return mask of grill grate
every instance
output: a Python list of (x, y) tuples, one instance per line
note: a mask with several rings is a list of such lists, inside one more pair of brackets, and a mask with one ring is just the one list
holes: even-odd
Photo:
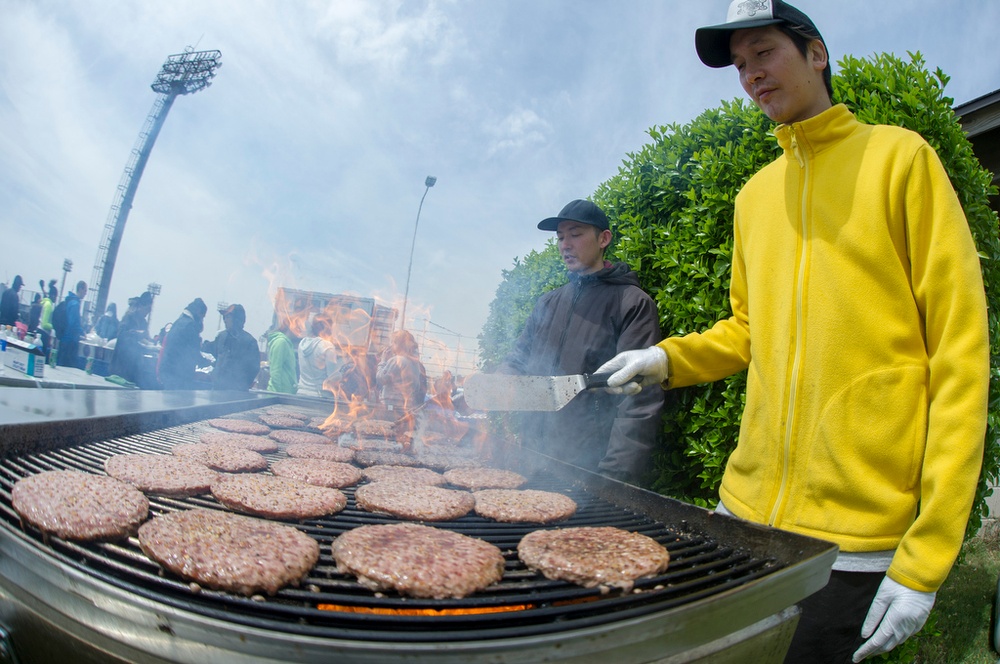
[[(175, 444), (197, 442), (201, 433), (212, 430), (205, 422), (197, 422), (0, 461), (0, 520), (10, 532), (67, 564), (128, 592), (205, 616), (297, 634), (429, 643), (465, 639), (473, 632), (477, 638), (505, 638), (587, 627), (660, 611), (724, 592), (774, 572), (782, 564), (771, 558), (755, 557), (744, 550), (679, 529), (600, 499), (583, 485), (554, 478), (551, 474), (516, 468), (529, 479), (525, 487), (568, 494), (579, 506), (576, 516), (549, 527), (612, 526), (648, 535), (670, 551), (671, 565), (665, 574), (638, 581), (632, 593), (606, 592), (547, 579), (527, 569), (517, 558), (516, 547), (522, 537), (539, 526), (499, 523), (473, 515), (433, 525), (488, 541), (502, 550), (506, 564), (502, 581), (467, 598), (439, 600), (406, 598), (390, 592), (376, 594), (356, 582), (352, 576), (338, 573), (330, 553), (330, 544), (340, 533), (360, 525), (396, 522), (395, 518), (366, 512), (355, 506), (353, 486), (344, 490), (349, 504), (343, 512), (322, 518), (289, 523), (320, 542), (321, 559), (298, 588), (286, 587), (273, 596), (248, 598), (196, 587), (166, 572), (143, 554), (135, 537), (115, 543), (78, 543), (44, 536), (33, 528), (24, 529), (11, 506), (10, 490), (18, 479), (41, 471), (67, 469), (102, 474), (104, 460), (121, 453), (169, 454)], [(151, 516), (194, 507), (225, 509), (210, 496), (177, 499), (150, 496)], [(263, 455), (273, 461), (285, 457), (282, 451)]]

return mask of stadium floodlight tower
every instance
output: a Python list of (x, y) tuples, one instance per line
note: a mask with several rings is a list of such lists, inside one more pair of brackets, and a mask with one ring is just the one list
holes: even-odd
[(168, 56), (151, 87), (158, 95), (136, 142), (117, 188), (115, 198), (110, 210), (95, 262), (88, 299), (85, 306), (85, 320), (90, 321), (102, 314), (106, 306), (117, 255), (127, 220), (139, 182), (153, 146), (169, 111), (178, 95), (195, 93), (208, 87), (221, 64), (221, 52), (217, 50), (201, 51), (186, 49), (184, 53)]

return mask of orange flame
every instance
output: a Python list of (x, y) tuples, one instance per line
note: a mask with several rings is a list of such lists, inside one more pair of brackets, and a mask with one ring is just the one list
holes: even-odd
[(488, 607), (453, 608), (431, 609), (400, 608), (369, 607), (333, 604), (318, 604), (317, 609), (324, 611), (330, 611), (379, 615), (424, 616), (473, 615), (521, 611), (536, 608), (535, 604), (524, 604)]

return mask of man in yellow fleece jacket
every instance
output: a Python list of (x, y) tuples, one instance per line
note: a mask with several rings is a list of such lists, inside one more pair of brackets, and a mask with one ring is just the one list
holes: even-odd
[(835, 542), (841, 548), (827, 587), (801, 603), (802, 614), (786, 662), (856, 662), (893, 648), (920, 630), (959, 551), (980, 472), (986, 423), (989, 362), (986, 304), (979, 260), (964, 213), (936, 153), (919, 135), (898, 127), (862, 125), (844, 105), (833, 105), (828, 48), (809, 17), (780, 0), (733, 0), (725, 24), (698, 29), (695, 42), (700, 59), (710, 67), (736, 66), (744, 91), (778, 125), (775, 133), (784, 154), (752, 177), (736, 198), (730, 300), (733, 314), (704, 332), (669, 338), (651, 348), (621, 353), (597, 371), (616, 371), (608, 384), (628, 392), (655, 382), (671, 388), (717, 380), (748, 368), (746, 403), (738, 442), (722, 480), (720, 512)]

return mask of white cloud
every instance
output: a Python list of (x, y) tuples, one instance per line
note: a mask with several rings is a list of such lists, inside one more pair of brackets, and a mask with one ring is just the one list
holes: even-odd
[(544, 144), (551, 127), (531, 109), (520, 109), (509, 114), (493, 127), (489, 127), (487, 131), (493, 136), (487, 154), (491, 156), (499, 152), (519, 152), (528, 146)]

